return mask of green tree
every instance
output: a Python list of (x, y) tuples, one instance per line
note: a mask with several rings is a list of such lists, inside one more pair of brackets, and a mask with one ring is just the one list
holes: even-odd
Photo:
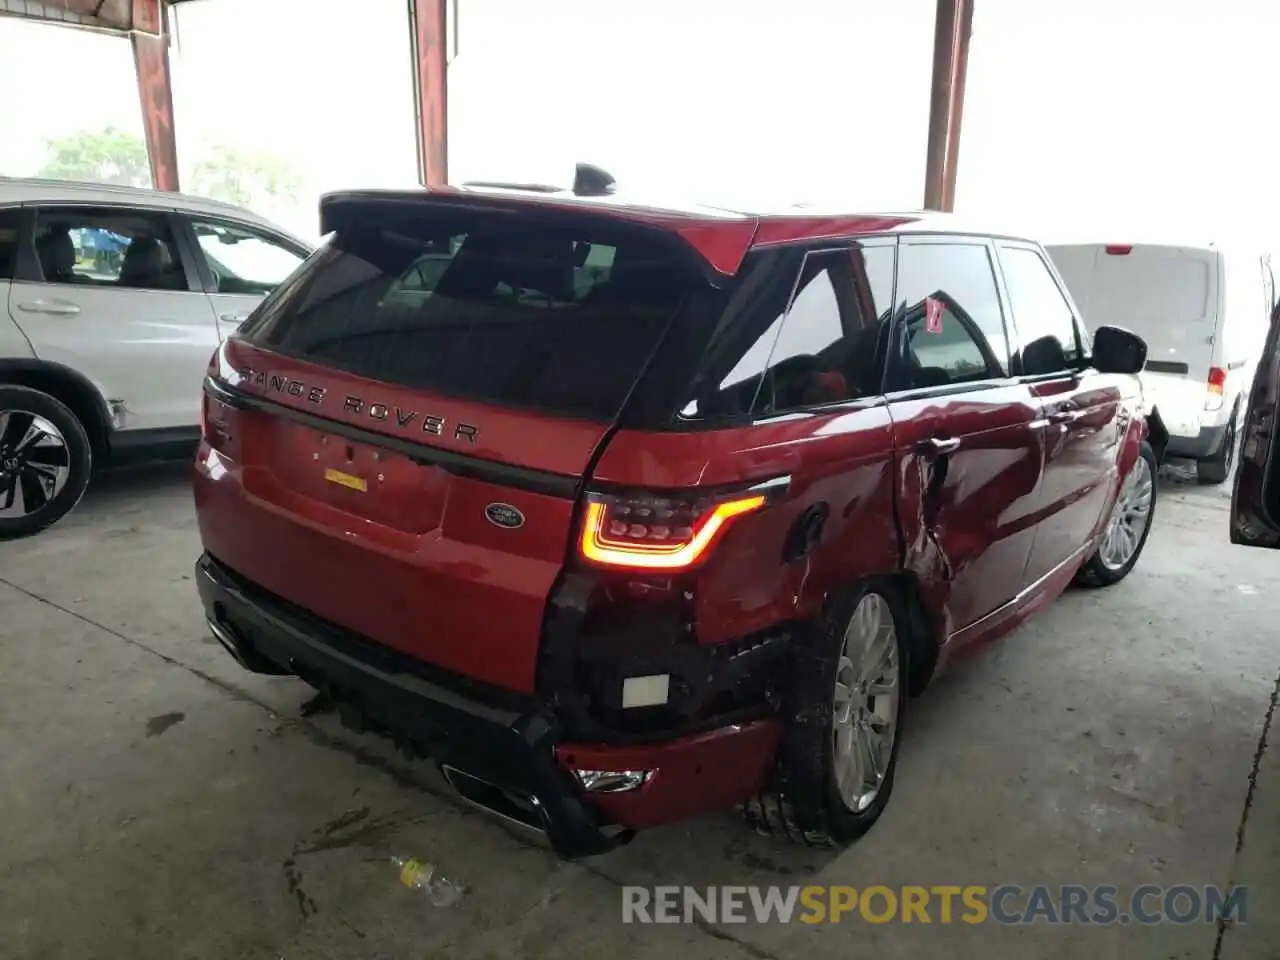
[(100, 130), (85, 130), (63, 137), (50, 139), (46, 143), (48, 158), (36, 175), (50, 178), (111, 183), (146, 187), (152, 185), (146, 147), (143, 138), (110, 125)]
[(295, 200), (301, 189), (302, 176), (295, 166), (287, 159), (271, 153), (245, 150), (224, 144), (214, 144), (209, 153), (194, 166), (189, 189), (204, 196), (248, 207), (278, 204)]

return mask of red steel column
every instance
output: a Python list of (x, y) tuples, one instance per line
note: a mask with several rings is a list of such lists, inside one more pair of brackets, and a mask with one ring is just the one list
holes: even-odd
[(929, 209), (951, 211), (954, 207), (963, 101), (974, 0), (938, 0), (937, 8), (924, 206)]
[(446, 0), (408, 0), (412, 28), (411, 35), (415, 72), (415, 100), (420, 181), (427, 186), (442, 186), (448, 182), (447, 109)]
[(179, 187), (172, 94), (168, 52), (168, 37), (165, 29), (163, 0), (132, 0), (132, 29), (130, 34), (144, 122), (144, 128), (153, 185), (156, 190), (178, 191)]

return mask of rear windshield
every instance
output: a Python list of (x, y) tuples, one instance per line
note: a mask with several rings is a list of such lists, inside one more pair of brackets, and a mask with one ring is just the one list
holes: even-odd
[(1177, 328), (1214, 321), (1209, 254), (1162, 247), (1135, 245), (1127, 254), (1110, 254), (1099, 246), (1049, 247), (1050, 254), (1088, 326), (1119, 325), (1138, 333), (1154, 346), (1165, 345)]
[(370, 214), (371, 223), (337, 231), (303, 271), (260, 311), (242, 335), (274, 350), (385, 382), (501, 405), (594, 420), (614, 420), (683, 301), (707, 284), (673, 238), (600, 218), (550, 218), (540, 214), (419, 208), (398, 215)]

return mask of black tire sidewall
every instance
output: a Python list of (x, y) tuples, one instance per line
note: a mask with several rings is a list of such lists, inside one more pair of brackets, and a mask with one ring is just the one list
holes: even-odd
[(87, 488), (93, 467), (91, 445), (83, 425), (67, 406), (53, 396), (32, 388), (10, 385), (0, 385), (0, 411), (24, 411), (36, 414), (54, 424), (62, 434), (67, 446), (70, 470), (64, 486), (50, 503), (35, 513), (22, 518), (0, 518), (0, 540), (16, 539), (37, 533), (61, 519), (77, 505)]
[[(797, 648), (792, 667), (786, 728), (780, 750), (777, 778), (779, 791), (794, 813), (796, 823), (807, 835), (821, 835), (837, 843), (848, 843), (867, 832), (884, 810), (892, 792), (908, 697), (910, 621), (900, 589), (890, 580), (872, 579), (833, 594), (820, 621), (810, 626)], [(899, 694), (895, 736), (883, 782), (874, 801), (866, 810), (855, 813), (844, 804), (837, 787), (832, 748), (833, 692), (844, 632), (859, 601), (873, 591), (885, 598), (895, 622), (899, 665)]]
[(1239, 416), (1239, 405), (1237, 404), (1233, 409), (1221, 447), (1212, 457), (1196, 462), (1197, 481), (1203, 484), (1219, 484), (1225, 482), (1230, 473), (1235, 450), (1238, 441), (1237, 420)]

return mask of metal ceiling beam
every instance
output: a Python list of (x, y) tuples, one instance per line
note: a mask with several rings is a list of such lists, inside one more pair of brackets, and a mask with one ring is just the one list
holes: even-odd
[(0, 0), (0, 14), (11, 14), (30, 19), (59, 24), (94, 28), (119, 32), (125, 32), (132, 27), (132, 13), (131, 0), (20, 0)]
[(954, 207), (965, 84), (974, 5), (975, 0), (938, 0), (937, 8), (927, 155), (924, 206), (929, 209), (951, 212)]
[(153, 187), (158, 190), (178, 191), (179, 187), (171, 76), (169, 66), (168, 34), (165, 28), (166, 13), (163, 0), (132, 0), (130, 21), (132, 28), (130, 34), (144, 123), (144, 129)]
[(447, 35), (448, 0), (408, 0), (414, 73), (414, 94), (420, 183), (429, 186), (441, 186), (448, 182), (447, 116), (447, 74), (448, 68)]

